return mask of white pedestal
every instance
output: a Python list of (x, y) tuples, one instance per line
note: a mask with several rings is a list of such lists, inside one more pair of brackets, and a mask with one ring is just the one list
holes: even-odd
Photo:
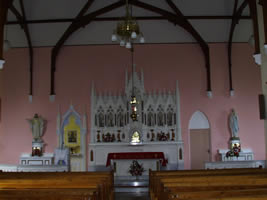
[(254, 154), (252, 150), (250, 149), (242, 149), (240, 153), (239, 151), (239, 155), (238, 157), (232, 156), (234, 157), (228, 157), (227, 159), (226, 154), (229, 150), (230, 149), (219, 149), (220, 160), (223, 161), (239, 161), (254, 160)]
[(44, 153), (43, 156), (31, 156), (31, 154), (22, 154), (20, 158), (20, 165), (51, 165), (53, 164), (53, 160), (54, 156), (53, 154)]
[(225, 161), (217, 162), (206, 162), (205, 165), (205, 169), (228, 169), (237, 168), (266, 168), (266, 165), (264, 160), (248, 160), (246, 161), (233, 161), (223, 162)]
[(68, 166), (60, 165), (18, 165), (17, 170), (19, 172), (67, 172), (69, 171), (69, 167)]

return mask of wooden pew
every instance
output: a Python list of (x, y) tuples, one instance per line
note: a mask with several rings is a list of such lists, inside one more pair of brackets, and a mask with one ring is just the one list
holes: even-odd
[(33, 200), (38, 200), (36, 199), (45, 200), (63, 200), (61, 199), (68, 200), (89, 200), (87, 199), (93, 200), (97, 200), (97, 195), (93, 192), (96, 192), (86, 189), (76, 189), (78, 188), (72, 189), (41, 189), (35, 188), (34, 190), (32, 189), (28, 189), (10, 190), (6, 189), (4, 190), (0, 190), (0, 200), (26, 200), (24, 199)]
[(96, 195), (96, 199), (105, 200), (114, 200), (113, 177), (113, 172), (77, 172), (68, 173), (70, 172), (58, 173), (48, 173), (44, 172), (40, 173), (36, 172), (32, 173), (31, 172), (23, 173), (20, 172), (16, 173), (0, 173), (0, 190), (18, 190), (22, 193), (26, 189), (30, 189), (36, 192), (36, 189), (56, 189), (60, 190), (64, 189), (69, 190), (75, 190), (75, 196), (80, 191), (77, 189), (85, 189), (89, 191), (92, 199)]
[(107, 189), (104, 189), (106, 179), (100, 179), (98, 180), (94, 179), (90, 181), (92, 182), (71, 179), (69, 182), (65, 180), (59, 180), (61, 179), (54, 180), (50, 179), (52, 180), (33, 180), (35, 181), (29, 180), (20, 180), (15, 182), (14, 184), (14, 180), (1, 182), (1, 183), (5, 185), (5, 187), (1, 189), (4, 190), (12, 190), (10, 189), (17, 190), (22, 190), (29, 189), (33, 190), (42, 188), (43, 189), (52, 189), (50, 188), (59, 189), (66, 189), (78, 191), (76, 190), (82, 188), (92, 192), (96, 198), (96, 199), (100, 200), (109, 199), (113, 199), (112, 196), (107, 193)]
[(228, 190), (220, 189), (219, 188), (215, 189), (213, 187), (213, 190), (207, 191), (191, 191), (189, 192), (181, 191), (177, 194), (179, 195), (168, 194), (163, 198), (165, 199), (169, 199), (176, 200), (180, 199), (181, 200), (185, 199), (189, 200), (198, 199), (206, 199), (219, 198), (217, 197), (223, 198), (235, 196), (248, 196), (257, 195), (266, 196), (267, 194), (267, 190), (266, 188), (246, 189), (237, 189), (229, 188)]
[[(211, 187), (217, 187), (217, 191), (221, 187), (228, 187), (228, 190), (237, 185), (240, 186), (238, 180), (242, 181), (241, 184), (242, 187), (238, 189), (245, 189), (244, 187), (250, 188), (265, 187), (266, 189), (267, 183), (267, 170), (261, 169), (240, 169), (230, 170), (196, 170), (188, 171), (190, 170), (179, 171), (154, 172), (150, 171), (150, 193), (151, 199), (171, 199), (177, 195), (179, 196), (180, 192), (185, 191), (185, 190), (190, 192), (197, 191), (196, 188), (201, 186), (201, 191), (206, 191)], [(180, 187), (183, 190), (179, 190)]]
[[(155, 194), (158, 196), (162, 196), (165, 193), (169, 193), (171, 188), (176, 188), (174, 189), (184, 186), (199, 186), (206, 187), (208, 191), (210, 186), (214, 186), (218, 187), (227, 186), (236, 186), (234, 185), (243, 186), (253, 186), (253, 187), (257, 186), (257, 188), (263, 188), (261, 187), (267, 188), (267, 176), (253, 175), (247, 176), (249, 175), (243, 176), (245, 175), (240, 175), (236, 176), (207, 176), (203, 177), (199, 176), (197, 177), (189, 177), (187, 181), (186, 178), (176, 179), (178, 178), (169, 179), (171, 178), (165, 178), (161, 179), (161, 187), (157, 190)], [(177, 189), (176, 192), (177, 194)]]
[(237, 175), (238, 174), (257, 174), (267, 173), (267, 170), (265, 169), (253, 168), (245, 168), (243, 169), (230, 169), (210, 170), (193, 170), (165, 171), (154, 171), (150, 170), (149, 173), (149, 181), (150, 189), (152, 189), (153, 191), (154, 185), (155, 184), (157, 184), (159, 179), (162, 177), (166, 177), (183, 176), (202, 175), (208, 175), (206, 174), (212, 175), (223, 174), (221, 175), (233, 174)]
[(157, 181), (159, 178), (169, 176), (167, 177), (180, 176), (184, 176), (201, 175), (205, 175), (209, 174), (216, 175), (223, 174), (221, 175), (234, 174), (236, 175), (241, 174), (259, 174), (266, 173), (267, 175), (267, 169), (251, 168), (245, 168), (241, 169), (229, 169), (209, 170), (192, 170), (166, 171), (155, 171), (149, 170), (149, 184), (151, 188), (153, 188), (153, 184), (157, 183)]

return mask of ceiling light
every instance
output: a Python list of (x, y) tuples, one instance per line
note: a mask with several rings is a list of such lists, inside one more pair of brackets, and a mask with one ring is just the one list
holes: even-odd
[[(124, 46), (127, 48), (131, 48), (131, 44), (135, 39), (139, 38), (140, 43), (144, 43), (145, 42), (143, 34), (140, 31), (140, 30), (139, 26), (137, 22), (132, 16), (132, 8), (130, 13), (130, 10), (129, 12), (128, 0), (126, 0), (126, 14), (122, 22), (118, 22), (116, 29), (114, 30), (112, 35), (111, 38), (112, 42), (114, 42), (118, 40), (120, 44), (120, 46)], [(125, 41), (127, 41), (126, 45), (125, 46)], [(130, 46), (129, 44), (130, 42)]]

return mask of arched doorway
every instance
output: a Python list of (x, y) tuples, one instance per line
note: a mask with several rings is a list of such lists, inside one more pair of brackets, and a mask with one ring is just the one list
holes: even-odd
[(209, 122), (205, 114), (200, 111), (196, 111), (192, 116), (189, 123), (189, 129), (190, 149), (191, 169), (204, 169), (205, 163), (205, 162), (210, 161), (210, 127)]

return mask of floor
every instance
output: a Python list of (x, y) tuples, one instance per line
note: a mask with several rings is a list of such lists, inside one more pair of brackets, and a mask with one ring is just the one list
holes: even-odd
[(132, 193), (134, 192), (128, 193), (124, 192), (122, 193), (115, 193), (115, 200), (150, 200), (149, 195), (148, 193)]
[(114, 185), (115, 187), (115, 200), (150, 200), (148, 190), (148, 184), (149, 184), (148, 180), (148, 176), (141, 176), (137, 181), (135, 177), (115, 177)]

